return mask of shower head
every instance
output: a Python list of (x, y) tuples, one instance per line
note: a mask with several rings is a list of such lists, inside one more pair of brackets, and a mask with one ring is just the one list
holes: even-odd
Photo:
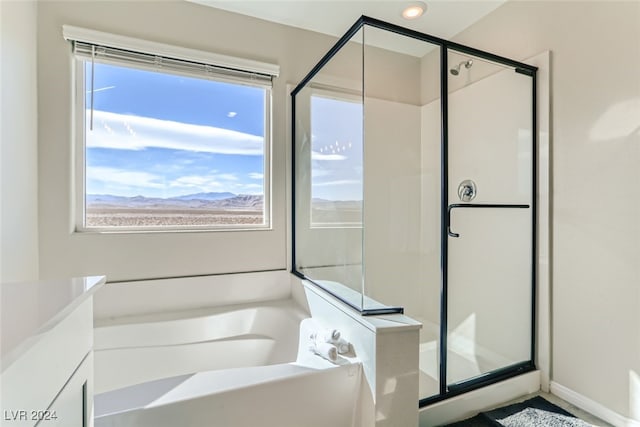
[(470, 60), (460, 62), (458, 65), (450, 69), (450, 73), (455, 76), (459, 75), (460, 69), (463, 64), (467, 70), (468, 69), (473, 65), (473, 60), (469, 59)]

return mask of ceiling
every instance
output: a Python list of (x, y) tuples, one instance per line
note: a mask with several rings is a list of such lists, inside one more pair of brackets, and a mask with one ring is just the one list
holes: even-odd
[[(401, 15), (404, 8), (415, 2), (399, 0), (187, 0), (192, 2), (269, 21), (339, 37), (362, 15), (366, 15), (445, 39), (450, 39), (503, 4), (506, 0), (450, 0), (424, 1), (427, 5), (427, 12), (422, 16), (414, 20), (406, 20)], [(417, 43), (409, 43), (401, 47), (380, 41), (386, 46), (405, 53), (417, 56), (423, 56), (429, 49), (421, 49)]]

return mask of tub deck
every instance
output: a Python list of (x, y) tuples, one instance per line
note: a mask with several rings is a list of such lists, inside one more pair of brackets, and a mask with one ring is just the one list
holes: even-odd
[(311, 368), (291, 363), (194, 373), (140, 384), (96, 395), (94, 402), (95, 414), (95, 427), (132, 427), (219, 426), (238, 426), (319, 427), (328, 425), (350, 427), (358, 415), (356, 411), (362, 373), (361, 364), (351, 364), (322, 369)]

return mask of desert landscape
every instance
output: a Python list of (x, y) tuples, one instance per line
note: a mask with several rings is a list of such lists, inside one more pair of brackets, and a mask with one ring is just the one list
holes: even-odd
[(334, 224), (346, 225), (350, 224), (355, 225), (362, 223), (362, 201), (333, 201), (317, 198), (311, 200), (311, 219), (312, 225), (324, 226), (330, 226)]
[(212, 226), (263, 225), (265, 220), (262, 195), (238, 195), (231, 193), (199, 193), (168, 198), (155, 198), (140, 196), (129, 197), (108, 195), (87, 195), (85, 219), (85, 227), (90, 228), (107, 228), (130, 227), (136, 228), (155, 227), (177, 227), (196, 228)]
[[(167, 198), (157, 198), (141, 196), (87, 195), (85, 215), (85, 228), (146, 228), (169, 227), (192, 228), (226, 226), (265, 225), (263, 195), (238, 195), (226, 192), (194, 193), (193, 194)], [(332, 201), (321, 199), (312, 199), (312, 224), (322, 226), (362, 224), (362, 201)]]

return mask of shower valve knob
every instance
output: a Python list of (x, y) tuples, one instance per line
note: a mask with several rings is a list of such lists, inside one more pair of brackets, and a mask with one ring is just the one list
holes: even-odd
[(460, 183), (458, 190), (458, 195), (460, 200), (464, 202), (470, 202), (475, 198), (477, 191), (476, 185), (474, 181), (470, 180), (465, 180)]

